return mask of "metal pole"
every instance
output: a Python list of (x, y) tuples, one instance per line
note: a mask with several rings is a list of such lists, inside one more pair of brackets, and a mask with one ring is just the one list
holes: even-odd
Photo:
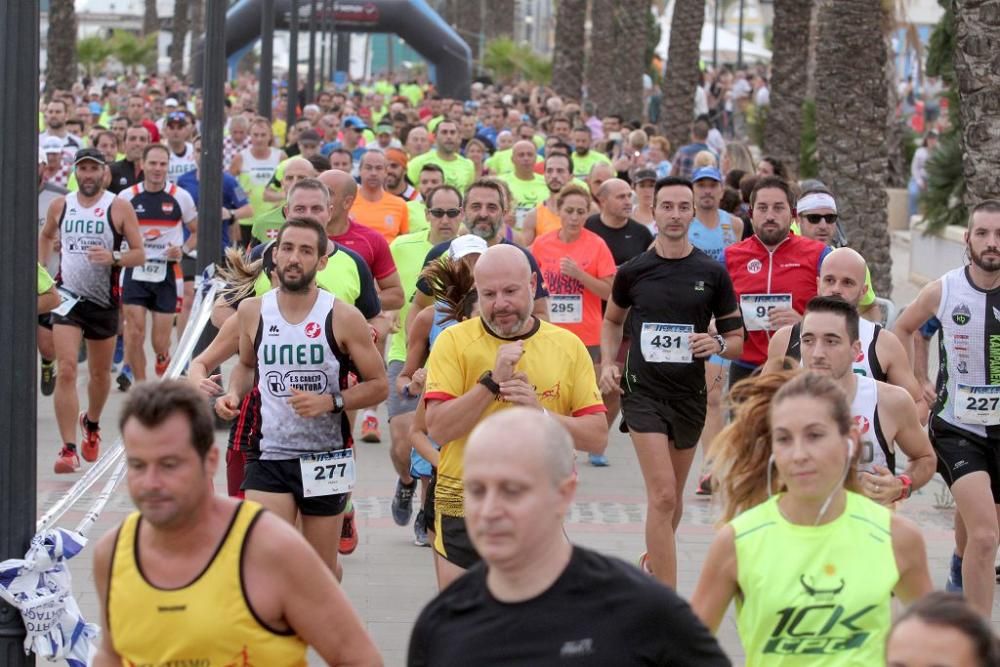
[(718, 70), (718, 36), (721, 0), (714, 0), (713, 40), (713, 55), (712, 60), (714, 69)]
[(396, 38), (395, 34), (386, 34), (385, 36), (387, 43), (387, 66), (388, 74), (390, 75), (394, 74), (395, 65), (394, 60), (394, 46)]
[(317, 28), (319, 31), (320, 47), (320, 51), (318, 67), (318, 81), (320, 91), (326, 88), (325, 84), (327, 80), (327, 50), (328, 42), (326, 28), (326, 19), (329, 2), (329, 0), (323, 0), (320, 17)]
[(335, 73), (338, 69), (337, 56), (335, 55), (339, 52), (340, 46), (340, 41), (335, 30), (334, 9), (334, 5), (333, 0), (328, 0), (330, 4), (330, 12), (327, 23), (327, 33), (330, 46), (328, 52), (328, 82), (333, 81)]
[(261, 58), (259, 71), (258, 94), (258, 111), (260, 115), (270, 120), (272, 116), (273, 56), (274, 26), (275, 20), (274, 0), (261, 0)]
[(221, 230), (222, 188), (222, 152), (224, 119), (224, 92), (226, 77), (225, 43), (226, 3), (221, 0), (212, 0), (206, 3), (206, 23), (203, 64), (204, 68), (202, 94), (204, 98), (202, 126), (203, 131), (200, 176), (199, 219), (197, 265), (199, 272), (222, 258)]
[(318, 28), (316, 24), (316, 10), (317, 0), (310, 0), (309, 29), (309, 44), (308, 67), (306, 93), (306, 104), (312, 103), (315, 95), (316, 79), (316, 32)]
[[(38, 189), (36, 164), (38, 99), (36, 94), (5, 94), (0, 101), (0, 127), (5, 128), (5, 138), (0, 144), (0, 201), (4, 202), (7, 213), (0, 227), (0, 275), (3, 307), (0, 311), (0, 366), (4, 371), (0, 389), (0, 432), (4, 435), (5, 445), (0, 448), (0, 541), (0, 559), (24, 557), (35, 528), (36, 511), (37, 447), (36, 350), (37, 302), (34, 277), (36, 273), (38, 229), (32, 221), (38, 220)], [(39, 2), (0, 2), (0, 91), (37, 91), (39, 75)], [(20, 613), (0, 600), (0, 664), (12, 667), (34, 666), (34, 657), (24, 655), (23, 644), (26, 634)], [(46, 443), (47, 461), (56, 452), (55, 443)]]
[(743, 42), (744, 38), (743, 32), (744, 30), (744, 10), (745, 0), (740, 0), (739, 11), (738, 40), (737, 69), (742, 69)]
[(291, 0), (291, 8), (289, 42), (289, 59), (287, 79), (286, 123), (287, 125), (285, 141), (287, 145), (288, 134), (296, 120), (296, 108), (298, 103), (298, 20), (299, 0)]

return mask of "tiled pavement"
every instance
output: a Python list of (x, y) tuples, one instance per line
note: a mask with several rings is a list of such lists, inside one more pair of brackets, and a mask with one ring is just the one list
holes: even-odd
[[(412, 546), (412, 529), (396, 527), (388, 510), (395, 479), (388, 457), (388, 445), (359, 443), (359, 483), (355, 493), (361, 542), (355, 554), (344, 558), (344, 587), (384, 657), (386, 665), (403, 666), (410, 628), (421, 608), (433, 596), (435, 588), (430, 549)], [(612, 466), (598, 470), (587, 465), (583, 456), (579, 457), (580, 484), (577, 499), (567, 523), (568, 534), (575, 542), (633, 562), (643, 549), (644, 491), (635, 456), (627, 437), (613, 429), (608, 453)], [(693, 495), (695, 479), (691, 479), (685, 495), (685, 512), (679, 533), (679, 592), (686, 597), (692, 592), (713, 533), (714, 510), (710, 501)], [(902, 512), (919, 523), (926, 537), (934, 582), (942, 585), (952, 546), (952, 511), (938, 506), (947, 496), (937, 478), (905, 505)], [(39, 397), (39, 480), (38, 507), (44, 512), (71, 484), (75, 476), (57, 477), (50, 471), (58, 440), (50, 399)], [(89, 549), (72, 563), (77, 600), (88, 619), (98, 619), (98, 606), (90, 571)], [(119, 487), (91, 534), (95, 537), (116, 525), (132, 507), (125, 491)], [(743, 661), (731, 610), (718, 636), (736, 665)], [(904, 282), (905, 257), (896, 249), (896, 302), (907, 303), (916, 291)], [(114, 390), (106, 412), (104, 427), (106, 442), (114, 441), (114, 418), (123, 395)], [(59, 524), (72, 528), (81, 515), (70, 513)], [(219, 475), (216, 488), (225, 489), (224, 475)], [(1000, 602), (993, 617), (1000, 618)], [(86, 497), (79, 508), (90, 506)], [(224, 442), (225, 432), (216, 433)]]

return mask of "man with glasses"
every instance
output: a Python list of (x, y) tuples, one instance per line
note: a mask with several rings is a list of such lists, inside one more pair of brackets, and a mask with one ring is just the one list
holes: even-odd
[(438, 164), (428, 163), (422, 167), (417, 185), (420, 196), (413, 200), (407, 202), (410, 229), (411, 233), (426, 231), (428, 227), (426, 200), (428, 193), (432, 190), (444, 184), (444, 172)]

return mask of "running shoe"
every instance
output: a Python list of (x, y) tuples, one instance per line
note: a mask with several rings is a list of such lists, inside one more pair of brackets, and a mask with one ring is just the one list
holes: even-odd
[(123, 336), (119, 335), (116, 338), (116, 343), (113, 356), (113, 364), (116, 366), (120, 365), (124, 359), (124, 347)]
[(412, 515), (412, 508), (413, 496), (417, 486), (417, 481), (415, 478), (410, 485), (403, 484), (401, 480), (397, 480), (397, 484), (391, 507), (393, 519), (399, 526), (407, 526)]
[(364, 418), (361, 428), (361, 440), (365, 442), (373, 443), (377, 443), (381, 442), (378, 418), (372, 414)]
[(89, 462), (93, 462), (97, 460), (100, 451), (101, 437), (99, 428), (91, 430), (88, 426), (87, 421), (87, 415), (86, 411), (82, 411), (79, 417), (79, 421), (83, 436), (81, 443), (81, 452), (84, 459)]
[(654, 574), (649, 564), (648, 559), (648, 552), (643, 552), (640, 556), (638, 560), (638, 566), (640, 570), (651, 576)]
[(418, 511), (414, 524), (414, 543), (416, 546), (425, 547), (429, 546), (427, 532), (425, 524), (424, 511), (422, 509)]
[(81, 465), (79, 457), (74, 449), (72, 449), (68, 446), (64, 445), (60, 451), (54, 464), (54, 472), (57, 474), (67, 474), (75, 472), (79, 469)]
[(705, 474), (699, 480), (695, 495), (704, 496), (712, 496), (711, 474)]
[(609, 461), (606, 455), (589, 454), (588, 456), (590, 465), (597, 467), (605, 467), (609, 466)]
[(123, 392), (127, 392), (133, 384), (134, 379), (132, 375), (131, 370), (128, 364), (125, 364), (116, 379), (119, 390)]
[(158, 377), (162, 377), (165, 373), (169, 365), (171, 359), (169, 355), (157, 355), (155, 363), (155, 372)]
[(56, 381), (56, 376), (55, 361), (47, 363), (43, 361), (41, 365), (40, 386), (41, 392), (43, 396), (49, 396), (53, 394)]
[(345, 514), (342, 529), (338, 551), (343, 555), (349, 555), (355, 551), (358, 545), (359, 539), (355, 521), (355, 509), (352, 507), (350, 511)]
[(945, 591), (956, 593), (963, 593), (962, 564), (962, 559), (957, 554), (953, 553), (951, 559), (949, 575), (945, 585)]

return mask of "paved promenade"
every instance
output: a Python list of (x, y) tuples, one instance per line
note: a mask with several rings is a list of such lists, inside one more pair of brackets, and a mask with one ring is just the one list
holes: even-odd
[[(412, 527), (400, 528), (392, 522), (389, 507), (396, 479), (388, 457), (387, 430), (382, 412), (383, 432), (387, 440), (380, 444), (358, 443), (359, 481), (354, 497), (361, 539), (357, 552), (344, 558), (344, 587), (383, 655), (387, 666), (403, 666), (411, 627), (422, 606), (436, 593), (430, 549), (413, 546)], [(613, 429), (608, 450), (611, 467), (600, 469), (590, 467), (582, 455), (578, 457), (580, 480), (578, 496), (566, 525), (572, 541), (633, 562), (644, 548), (643, 526), (646, 510), (641, 476), (629, 438)], [(943, 585), (952, 546), (952, 511), (943, 505), (950, 499), (938, 477), (906, 503), (901, 513), (919, 522), (927, 541), (935, 585)], [(679, 533), (679, 592), (684, 596), (691, 595), (714, 532), (715, 510), (711, 501), (694, 495), (694, 478), (686, 488), (684, 516)], [(39, 396), (39, 478), (38, 507), (46, 510), (78, 476), (54, 476), (51, 464), (59, 442), (50, 399)], [(98, 621), (98, 604), (90, 570), (89, 549), (73, 563), (75, 595), (88, 619)], [(109, 503), (93, 531), (94, 538), (116, 525), (133, 508), (123, 485)], [(907, 304), (917, 291), (905, 282), (906, 248), (894, 246), (896, 303)], [(718, 636), (735, 664), (742, 664), (742, 652), (731, 610)], [(117, 436), (116, 417), (123, 395), (114, 389), (102, 424), (105, 441), (110, 446)], [(81, 515), (70, 512), (59, 525), (74, 527)], [(216, 488), (225, 490), (224, 471), (220, 471)], [(85, 511), (96, 489), (77, 508)], [(227, 433), (218, 430), (219, 443), (224, 446)], [(994, 610), (994, 619), (1000, 619), (1000, 604)], [(81, 394), (86, 379), (80, 377)]]

